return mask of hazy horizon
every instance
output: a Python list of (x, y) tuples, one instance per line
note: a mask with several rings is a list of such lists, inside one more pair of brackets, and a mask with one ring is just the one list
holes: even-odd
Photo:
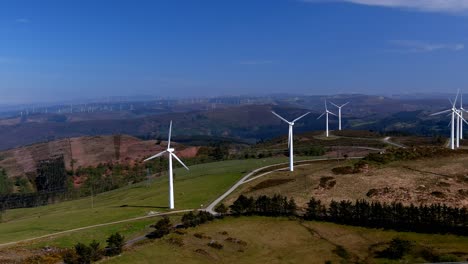
[(130, 1), (39, 1), (19, 1), (3, 1), (0, 5), (0, 71), (0, 104), (9, 104), (87, 100), (112, 96), (206, 97), (215, 96), (260, 95), (279, 93), (302, 94), (361, 94), (384, 95), (412, 93), (450, 93), (468, 86), (465, 69), (468, 65), (466, 48), (468, 23), (468, 7), (454, 0), (442, 5), (437, 1), (414, 1), (409, 4), (403, 1), (346, 0), (286, 0), (270, 2), (260, 1), (205, 1), (201, 4), (189, 1), (140, 1), (136, 4)]

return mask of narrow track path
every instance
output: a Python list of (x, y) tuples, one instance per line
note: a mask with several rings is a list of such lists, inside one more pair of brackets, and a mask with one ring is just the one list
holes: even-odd
[(168, 215), (193, 211), (192, 209), (188, 209), (184, 210), (180, 210), (162, 213), (133, 218), (117, 221), (99, 224), (83, 227), (67, 230), (54, 233), (40, 236), (21, 240), (17, 241), (0, 244), (0, 248), (9, 246), (13, 246), (19, 244), (29, 242), (36, 240), (48, 238), (69, 233), (85, 230), (94, 228), (122, 223), (140, 220), (150, 218), (161, 216)]

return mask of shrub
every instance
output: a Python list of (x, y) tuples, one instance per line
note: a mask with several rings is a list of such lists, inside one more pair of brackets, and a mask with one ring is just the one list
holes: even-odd
[(348, 259), (349, 258), (349, 254), (345, 248), (339, 245), (333, 250), (333, 254), (334, 253), (340, 257), (344, 259)]
[(228, 208), (222, 203), (218, 205), (215, 209), (216, 212), (222, 215), (224, 215), (228, 212)]
[(156, 230), (147, 235), (147, 237), (152, 239), (159, 238), (160, 238), (170, 233), (172, 226), (170, 220), (167, 216), (164, 216), (163, 218), (159, 220), (156, 224), (151, 226), (152, 227)]
[(79, 243), (75, 245), (75, 251), (78, 257), (77, 259), (78, 261), (77, 263), (83, 264), (87, 264), (91, 263), (91, 258), (92, 252), (91, 247), (88, 246), (82, 243)]
[(220, 243), (214, 240), (213, 240), (209, 242), (208, 245), (209, 246), (219, 250), (223, 248), (223, 245)]
[(91, 260), (94, 261), (98, 261), (102, 258), (103, 254), (103, 252), (101, 248), (100, 247), (100, 243), (95, 240), (94, 240), (90, 243), (89, 247), (91, 250)]
[(125, 238), (117, 232), (117, 233), (111, 235), (106, 241), (107, 242), (106, 253), (107, 256), (113, 256), (118, 255), (122, 252)]
[(209, 213), (205, 211), (199, 211), (197, 215), (192, 212), (187, 213), (183, 215), (182, 220), (183, 225), (187, 228), (190, 227), (194, 227), (207, 222), (210, 221), (214, 220), (214, 216)]
[(74, 264), (79, 263), (78, 260), (78, 255), (77, 255), (75, 250), (69, 249), (64, 252), (62, 256), (64, 264)]
[(350, 174), (354, 173), (354, 171), (353, 167), (349, 166), (345, 166), (341, 167), (337, 167), (332, 169), (332, 171), (333, 173), (338, 175), (341, 174), (345, 175), (346, 174)]
[(184, 242), (182, 238), (180, 237), (172, 237), (168, 239), (169, 243), (176, 245), (180, 247), (184, 246)]
[(401, 239), (399, 238), (394, 238), (390, 243), (389, 247), (384, 250), (380, 252), (376, 255), (380, 258), (394, 259), (395, 260), (400, 259), (411, 250), (412, 245), (410, 241)]
[(203, 233), (196, 233), (193, 235), (197, 238), (202, 239), (211, 239), (211, 237), (206, 235)]

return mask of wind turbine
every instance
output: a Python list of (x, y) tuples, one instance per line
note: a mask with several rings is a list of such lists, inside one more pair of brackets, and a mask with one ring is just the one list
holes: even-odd
[(295, 123), (295, 122), (309, 114), (311, 112), (308, 112), (305, 114), (297, 118), (290, 122), (273, 111), (272, 112), (273, 114), (285, 122), (289, 125), (288, 142), (288, 146), (290, 153), (289, 157), (290, 159), (290, 171), (294, 171), (293, 158), (293, 127)]
[(167, 153), (168, 153), (169, 161), (169, 207), (170, 209), (174, 209), (174, 197), (173, 178), (173, 174), (172, 159), (173, 157), (184, 167), (188, 170), (190, 169), (173, 153), (175, 149), (170, 147), (171, 142), (172, 122), (171, 120), (170, 123), (168, 141), (168, 145), (166, 150), (148, 158), (143, 161), (145, 162), (161, 156)]
[[(461, 96), (460, 101), (460, 116), (463, 120), (464, 118), (464, 117), (463, 113), (468, 111), (464, 109), (463, 104), (463, 93), (461, 93), (460, 96)], [(460, 131), (460, 139), (463, 139), (463, 122), (461, 122)]]
[(348, 102), (340, 106), (337, 105), (330, 101), (330, 103), (336, 107), (337, 107), (339, 112), (338, 111), (339, 125), (339, 129), (341, 132), (342, 128), (341, 115), (341, 109), (348, 104), (350, 103)]
[(457, 117), (457, 121), (456, 119), (457, 125), (457, 147), (459, 147), (460, 126), (461, 121), (462, 121), (468, 124), (465, 119), (464, 120), (460, 114), (458, 109), (456, 109), (456, 103), (458, 98), (459, 92), (460, 91), (458, 91), (454, 101), (452, 103), (451, 99), (450, 101), (452, 105), (452, 108), (439, 112), (431, 114), (430, 116), (434, 116), (450, 112), (451, 118), (450, 127), (451, 125), (451, 134), (450, 147), (452, 150), (455, 149), (455, 116)]
[(329, 114), (331, 114), (335, 116), (337, 115), (328, 110), (327, 103), (325, 100), (325, 112), (320, 115), (317, 119), (317, 120), (321, 118), (321, 117), (325, 115), (326, 117), (326, 137), (329, 137)]

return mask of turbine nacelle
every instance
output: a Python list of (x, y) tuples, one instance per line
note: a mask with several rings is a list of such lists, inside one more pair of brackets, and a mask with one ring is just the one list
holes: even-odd
[(173, 148), (169, 148), (168, 147), (167, 152), (172, 153), (176, 150)]

